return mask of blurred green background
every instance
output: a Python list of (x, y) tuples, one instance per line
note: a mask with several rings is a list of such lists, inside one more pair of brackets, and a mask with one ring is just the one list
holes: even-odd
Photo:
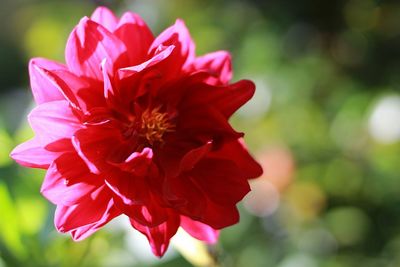
[(63, 61), (63, 51), (68, 34), (81, 17), (89, 15), (98, 4), (109, 5), (118, 15), (128, 9), (137, 12), (145, 19), (156, 34), (180, 17), (184, 19), (196, 43), (198, 54), (224, 49), (232, 52), (236, 80), (244, 78), (254, 79), (258, 89), (255, 96), (231, 121), (238, 130), (246, 132), (246, 142), (264, 167), (264, 176), (252, 182), (253, 192), (246, 197), (240, 207), (242, 217), (239, 224), (222, 231), (221, 238), (215, 252), (224, 266), (241, 267), (303, 267), (400, 266), (400, 1), (358, 0), (344, 1), (290, 0), (217, 0), (75, 1), (1, 0), (0, 16), (3, 21), (0, 25), (0, 266), (192, 266), (172, 248), (161, 261), (152, 256), (146, 240), (127, 226), (125, 220), (117, 220), (84, 241), (75, 244), (68, 235), (57, 234), (52, 223), (54, 208), (38, 193), (45, 172), (19, 167), (7, 157), (13, 146), (33, 136), (26, 122), (26, 115), (32, 106), (32, 98), (28, 84), (27, 63), (30, 58), (38, 56)]

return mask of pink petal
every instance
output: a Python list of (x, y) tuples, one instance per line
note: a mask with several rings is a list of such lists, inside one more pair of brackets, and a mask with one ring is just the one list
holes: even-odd
[[(36, 65), (32, 65), (36, 70), (41, 72), (46, 79), (51, 82), (52, 86), (62, 95), (62, 100), (66, 99), (74, 109), (79, 110), (86, 107), (86, 103), (82, 103), (82, 101), (78, 93), (79, 92), (84, 89), (91, 89), (96, 88), (89, 81), (78, 77), (70, 72), (69, 70), (60, 68), (51, 70), (43, 69)], [(48, 92), (43, 92), (46, 94)], [(58, 99), (54, 99), (53, 101)], [(49, 88), (50, 86), (46, 87)]]
[(34, 138), (23, 143), (19, 145), (10, 153), (10, 157), (20, 164), (27, 167), (47, 169), (50, 165), (61, 153), (52, 152), (47, 150), (43, 148), (37, 138)]
[(104, 96), (106, 100), (110, 100), (115, 94), (113, 86), (108, 73), (111, 71), (107, 70), (107, 59), (103, 59), (103, 60), (101, 63), (101, 68), (103, 76), (104, 88)]
[(65, 53), (66, 55), (66, 61), (69, 69), (78, 76), (84, 76), (101, 81), (103, 77), (100, 66), (103, 59), (107, 59), (107, 69), (111, 71), (110, 75), (112, 76), (115, 69), (126, 64), (126, 47), (119, 39), (102, 26), (87, 18), (83, 18), (70, 35), (68, 40)]
[(74, 133), (76, 131), (81, 128), (81, 124), (72, 112), (72, 111), (67, 101), (63, 100), (47, 102), (35, 107), (28, 116), (29, 123), (34, 131), (38, 142), (44, 147), (47, 145), (52, 143), (61, 139), (70, 139)]
[(129, 65), (136, 65), (145, 61), (147, 57), (147, 53), (150, 46), (154, 39), (154, 37), (151, 31), (148, 27), (146, 23), (136, 14), (131, 12), (125, 12), (122, 16), (116, 28), (114, 33), (119, 39), (123, 41), (127, 49), (129, 57)]
[(40, 58), (35, 58), (30, 60), (29, 65), (29, 70), (30, 82), (32, 90), (33, 95), (36, 103), (41, 104), (47, 102), (59, 100), (63, 100), (64, 98), (59, 86), (54, 79), (47, 74), (48, 71), (59, 70), (64, 70), (66, 69), (65, 65), (55, 62)]
[(206, 80), (207, 83), (213, 85), (227, 85), (232, 77), (232, 68), (231, 57), (228, 51), (219, 51), (210, 53), (200, 57), (196, 58), (192, 65), (193, 71), (206, 71), (210, 76)]
[(171, 211), (169, 211), (169, 216), (167, 221), (159, 225), (154, 227), (150, 227), (144, 226), (134, 220), (130, 220), (132, 226), (146, 236), (151, 246), (153, 254), (159, 257), (162, 257), (168, 248), (170, 239), (174, 236), (179, 226), (180, 219), (178, 215)]
[(187, 232), (192, 236), (195, 238), (206, 242), (212, 244), (216, 243), (218, 239), (219, 231), (214, 229), (208, 225), (205, 224), (198, 221), (192, 220), (191, 218), (184, 216), (180, 216), (181, 221), (180, 226)]
[[(90, 196), (83, 201), (77, 204), (72, 206), (68, 206), (58, 205), (55, 214), (54, 222), (56, 227), (58, 231), (63, 232), (68, 232), (73, 230), (77, 230), (82, 227), (89, 226), (101, 222), (105, 218), (112, 219), (110, 215), (115, 215), (116, 213), (112, 211), (114, 204), (111, 194), (108, 189), (104, 185), (90, 194)], [(92, 230), (94, 228), (89, 228)]]
[(79, 157), (74, 153), (65, 153), (55, 160), (50, 166), (47, 172), (41, 188), (41, 193), (49, 200), (53, 203), (66, 206), (70, 206), (76, 204), (87, 197), (96, 189), (101, 186), (101, 178), (89, 172), (89, 170)]
[(106, 7), (102, 6), (101, 6), (96, 8), (96, 9), (91, 16), (91, 20), (103, 26), (112, 33), (114, 31), (118, 23), (118, 19), (111, 10)]

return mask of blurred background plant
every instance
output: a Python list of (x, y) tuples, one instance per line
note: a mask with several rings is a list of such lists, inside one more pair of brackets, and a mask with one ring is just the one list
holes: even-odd
[(128, 9), (138, 12), (149, 24), (155, 33), (172, 24), (177, 16), (185, 20), (196, 42), (198, 54), (223, 49), (233, 52), (235, 79), (247, 78), (255, 80), (258, 89), (255, 96), (232, 120), (233, 126), (246, 133), (246, 141), (265, 169), (265, 176), (252, 181), (253, 192), (248, 195), (240, 206), (242, 218), (239, 224), (222, 231), (220, 243), (213, 250), (225, 266), (243, 267), (303, 267), (400, 266), (400, 10), (400, 2), (385, 0), (316, 1), (310, 0), (228, 0), (110, 1), (2, 0), (0, 33), (0, 266), (192, 266), (172, 248), (161, 262), (151, 255), (146, 240), (127, 226), (124, 220), (117, 220), (85, 241), (74, 243), (69, 237), (56, 233), (52, 224), (54, 207), (41, 196), (39, 191), (44, 172), (19, 167), (7, 157), (13, 146), (33, 136), (25, 120), (32, 98), (28, 85), (27, 64), (29, 58), (39, 56), (63, 61), (63, 49), (69, 33), (82, 16), (91, 14), (97, 4), (108, 5), (119, 14)]

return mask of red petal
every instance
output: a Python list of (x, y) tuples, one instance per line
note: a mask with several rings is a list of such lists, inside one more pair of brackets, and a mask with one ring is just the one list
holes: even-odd
[(195, 45), (193, 41), (187, 28), (182, 20), (178, 19), (174, 25), (168, 28), (161, 33), (154, 41), (151, 46), (149, 50), (149, 55), (156, 53), (156, 51), (162, 47), (173, 45), (176, 47), (168, 60), (164, 61), (161, 68), (163, 71), (164, 79), (173, 78), (180, 73), (181, 73), (184, 68), (192, 63), (195, 57)]
[(198, 221), (192, 220), (191, 218), (184, 216), (180, 216), (181, 221), (180, 224), (181, 227), (192, 236), (195, 238), (206, 242), (212, 244), (216, 243), (218, 239), (219, 231), (214, 229), (208, 225), (205, 224)]
[(146, 93), (155, 94), (155, 91), (159, 89), (165, 81), (159, 68), (159, 66), (161, 63), (169, 58), (175, 46), (168, 46), (161, 49), (154, 55), (148, 60), (140, 64), (129, 67), (119, 69), (118, 72), (119, 91), (120, 95), (119, 99), (121, 104), (121, 102), (126, 104), (124, 105), (130, 108), (132, 101)]
[(122, 16), (114, 33), (119, 39), (123, 41), (127, 49), (129, 57), (129, 65), (136, 65), (140, 63), (145, 61), (147, 57), (147, 52), (150, 46), (154, 39), (154, 37), (151, 31), (148, 27), (146, 23), (136, 14), (131, 12), (125, 12)]
[(206, 71), (210, 76), (205, 80), (207, 84), (214, 85), (226, 85), (231, 80), (232, 76), (232, 70), (231, 57), (228, 51), (218, 51), (211, 53), (207, 54), (201, 57), (196, 58), (192, 65), (193, 71)]
[(111, 203), (113, 202), (110, 202), (106, 210), (103, 215), (97, 222), (77, 228), (76, 229), (71, 231), (71, 235), (74, 240), (77, 241), (81, 241), (95, 232), (114, 218), (120, 215), (121, 214), (119, 210), (113, 205)]
[(111, 10), (106, 7), (101, 6), (96, 8), (96, 9), (91, 16), (91, 20), (103, 26), (112, 33), (114, 31), (118, 23), (118, 19)]
[(204, 145), (198, 148), (192, 150), (185, 154), (180, 163), (178, 174), (185, 171), (189, 171), (194, 168), (194, 167), (207, 153), (211, 151), (212, 147), (212, 142), (210, 141)]
[(121, 210), (126, 210), (125, 214), (129, 214), (133, 211), (131, 210), (132, 205), (143, 205), (149, 196), (148, 187), (146, 180), (144, 180), (148, 177), (141, 177), (133, 175), (127, 172), (123, 172), (117, 169), (112, 169), (114, 170), (110, 171), (105, 179), (107, 185), (115, 195), (114, 197)]
[(145, 226), (150, 227), (154, 227), (163, 223), (168, 220), (168, 215), (165, 209), (149, 197), (147, 205), (136, 205), (132, 206), (130, 212), (126, 213), (131, 219)]
[(179, 120), (177, 123), (177, 130), (199, 140), (213, 140), (216, 146), (220, 141), (235, 140), (243, 136), (243, 133), (236, 132), (231, 126), (228, 122), (226, 117), (225, 117), (217, 110), (218, 106), (215, 107), (209, 106), (198, 107), (200, 106), (181, 110), (178, 118)]
[[(206, 204), (207, 207), (200, 221), (210, 226), (215, 229), (220, 229), (236, 224), (239, 220), (239, 213), (235, 205), (229, 205), (227, 206), (223, 205), (219, 205), (213, 202), (208, 200)], [(196, 219), (198, 218), (193, 218)]]
[(200, 161), (190, 173), (194, 182), (199, 186), (212, 202), (223, 205), (233, 205), (240, 201), (250, 190), (250, 187), (247, 181), (243, 176), (239, 168), (232, 162), (228, 160), (221, 160), (205, 158)]
[(68, 232), (73, 230), (77, 230), (82, 227), (89, 226), (103, 221), (104, 217), (111, 219), (112, 215), (118, 214), (114, 211), (112, 211), (114, 204), (110, 191), (104, 185), (95, 191), (91, 193), (89, 197), (75, 205), (69, 206), (58, 205), (55, 214), (55, 225), (58, 231), (63, 232)]
[(149, 188), (148, 181), (155, 175), (159, 174), (154, 170), (155, 166), (152, 161), (153, 154), (151, 148), (146, 148), (141, 152), (134, 152), (122, 163), (110, 163), (119, 168), (114, 170), (106, 177), (106, 182), (109, 187), (121, 201), (123, 206), (128, 205), (127, 209), (129, 210), (131, 205), (136, 205), (141, 204), (142, 206), (149, 197)]
[(256, 162), (252, 156), (249, 153), (246, 147), (242, 138), (232, 142), (226, 143), (218, 150), (212, 152), (209, 156), (233, 161), (239, 168), (243, 176), (249, 178), (256, 178), (262, 175), (263, 170), (260, 164)]
[(63, 100), (64, 98), (59, 86), (48, 74), (47, 76), (47, 71), (58, 70), (65, 70), (66, 66), (62, 64), (44, 59), (40, 58), (35, 58), (29, 61), (29, 70), (30, 82), (32, 90), (33, 95), (36, 103), (41, 104), (47, 102), (59, 100)]
[(186, 171), (192, 169), (194, 165), (210, 151), (212, 147), (212, 142), (207, 142), (203, 145), (199, 145), (199, 143), (188, 140), (186, 140), (186, 137), (179, 138), (177, 135), (166, 140), (165, 145), (158, 149), (156, 153), (157, 158), (160, 165), (168, 177), (174, 177), (178, 176), (181, 172)]
[(198, 186), (192, 181), (190, 176), (183, 174), (177, 177), (167, 177), (165, 181), (163, 195), (165, 200), (169, 205), (183, 214), (189, 216), (194, 219), (198, 219), (202, 218), (205, 211), (206, 210), (207, 200), (204, 193), (200, 190)]
[(102, 26), (87, 18), (83, 18), (73, 31), (69, 37), (66, 48), (66, 61), (69, 69), (78, 76), (84, 76), (101, 81), (103, 76), (100, 67), (101, 62), (103, 59), (107, 59), (107, 69), (113, 71), (109, 74), (113, 76), (113, 72), (118, 67), (126, 64), (126, 47), (119, 39)]
[(162, 47), (153, 57), (146, 61), (138, 65), (133, 66), (119, 69), (119, 78), (122, 79), (126, 78), (137, 73), (142, 71), (155, 65), (169, 57), (170, 55), (173, 51), (175, 47), (172, 45), (170, 46)]
[(255, 86), (253, 82), (246, 80), (242, 80), (238, 82), (227, 86), (221, 86), (219, 87), (201, 84), (198, 84), (191, 87), (186, 95), (187, 96), (182, 102), (183, 105), (182, 108), (190, 108), (207, 106), (211, 106), (217, 109), (228, 119), (234, 112), (248, 101), (253, 95), (255, 91)]
[(123, 170), (132, 172), (136, 175), (141, 176), (145, 176), (148, 172), (149, 166), (152, 161), (153, 156), (153, 152), (151, 148), (146, 147), (141, 151), (143, 152), (133, 152), (125, 161), (125, 162), (119, 165)]
[[(79, 155), (84, 161), (93, 173), (99, 174), (103, 171), (108, 171), (110, 167), (109, 161), (115, 162), (119, 161), (119, 156), (116, 156), (118, 148), (122, 143), (120, 134), (117, 129), (99, 126), (94, 126), (83, 129), (76, 132), (72, 138), (72, 143)], [(113, 160), (114, 155), (117, 159)]]
[(169, 211), (169, 216), (167, 221), (157, 226), (153, 227), (146, 227), (131, 219), (130, 221), (133, 227), (142, 233), (146, 236), (151, 246), (153, 252), (157, 257), (162, 257), (166, 251), (169, 245), (170, 240), (175, 234), (179, 226), (180, 219), (179, 216), (171, 211)]
[(91, 192), (92, 192), (102, 184), (101, 178), (95, 175), (90, 173), (87, 167), (75, 153), (66, 153), (59, 157), (50, 165), (41, 188), (41, 193), (49, 200), (53, 203), (67, 206), (71, 206), (88, 197)]

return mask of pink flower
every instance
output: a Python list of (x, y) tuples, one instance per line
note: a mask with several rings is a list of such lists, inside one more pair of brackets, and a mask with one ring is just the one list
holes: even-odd
[(241, 106), (252, 97), (255, 88), (251, 81), (244, 80), (231, 84), (231, 60), (228, 52), (220, 51), (196, 58), (195, 46), (183, 21), (179, 20), (155, 38), (144, 21), (136, 14), (127, 11), (119, 19), (108, 9), (99, 6), (90, 18), (84, 17), (71, 33), (66, 46), (66, 65), (41, 58), (31, 59), (29, 67), (32, 91), (37, 105), (27, 117), (36, 137), (15, 148), (11, 155), (20, 164), (28, 167), (48, 169), (40, 192), (56, 206), (55, 225), (59, 232), (69, 232), (74, 240), (84, 239), (114, 218), (122, 214), (128, 216), (133, 227), (147, 236), (154, 254), (160, 257), (164, 254), (171, 238), (180, 226), (195, 238), (208, 242), (216, 242), (219, 230), (238, 222), (239, 216), (236, 205), (249, 191), (248, 179), (261, 175), (261, 168), (248, 153), (242, 140), (243, 134), (234, 130), (228, 122), (229, 117)]

